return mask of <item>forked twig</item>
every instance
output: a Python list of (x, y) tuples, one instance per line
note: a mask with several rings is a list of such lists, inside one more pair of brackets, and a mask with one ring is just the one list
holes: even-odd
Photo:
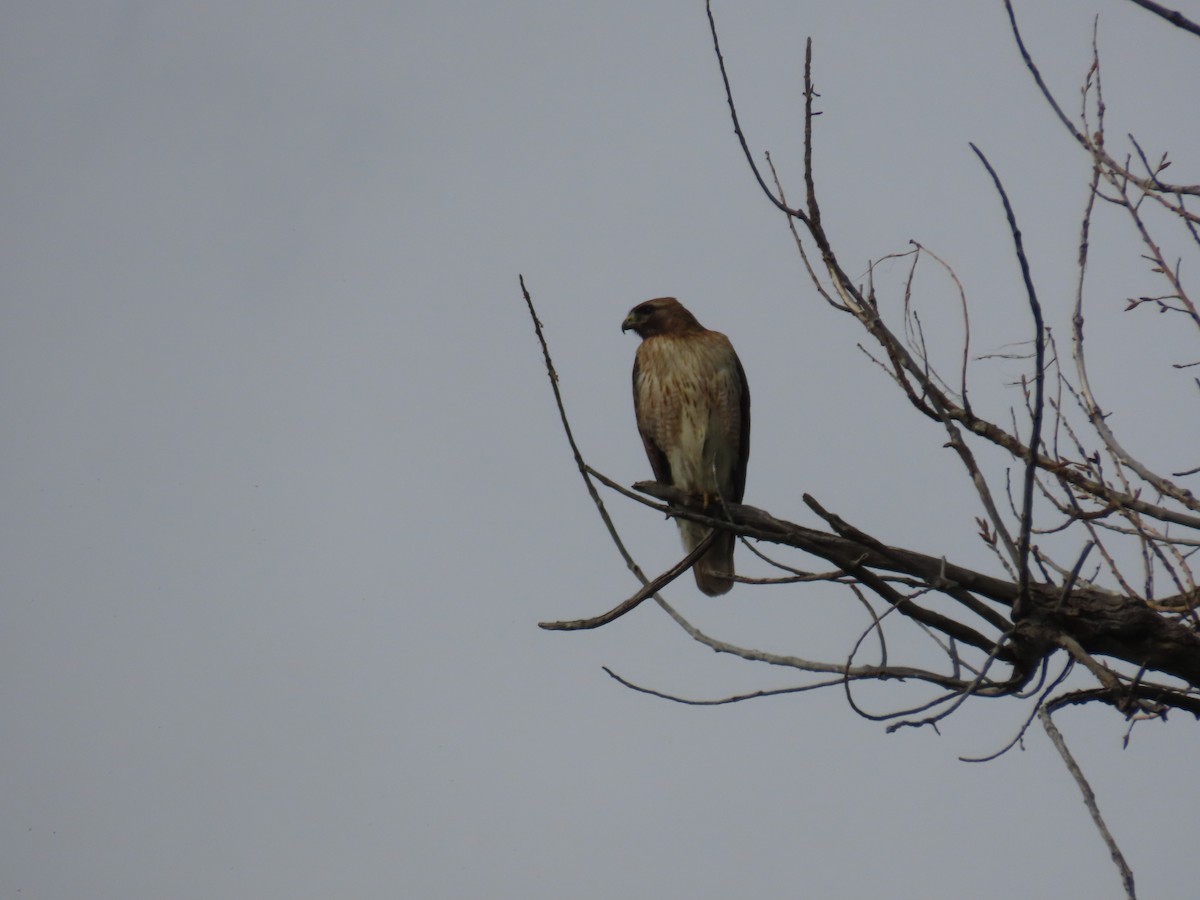
[(687, 554), (671, 568), (647, 583), (629, 598), (601, 615), (585, 619), (540, 622), (538, 626), (546, 630), (567, 631), (593, 629), (607, 624), (626, 614), (690, 569), (699, 558), (709, 549), (717, 534), (716, 530), (710, 530), (706, 536)]

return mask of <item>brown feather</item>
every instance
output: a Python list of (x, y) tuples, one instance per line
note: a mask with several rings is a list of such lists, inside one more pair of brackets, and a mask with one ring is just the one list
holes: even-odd
[[(672, 298), (660, 298), (637, 305), (626, 318), (622, 330), (635, 330), (643, 339), (637, 350), (633, 372), (634, 414), (656, 480), (707, 497), (740, 503), (744, 492), (749, 451), (750, 399), (745, 373), (727, 336), (704, 328), (687, 309)], [(732, 587), (734, 535), (721, 533), (692, 570), (702, 592), (712, 595), (726, 593)], [(690, 551), (706, 536), (708, 527), (680, 520), (679, 525), (685, 548)]]

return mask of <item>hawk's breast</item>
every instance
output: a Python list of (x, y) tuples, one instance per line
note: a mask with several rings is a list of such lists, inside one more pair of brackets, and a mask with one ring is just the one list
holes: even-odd
[(675, 336), (661, 335), (643, 340), (637, 352), (638, 374), (635, 393), (639, 431), (667, 457), (674, 486), (694, 492), (718, 493), (735, 500), (734, 476), (739, 453), (741, 416), (740, 403), (741, 387), (736, 356), (727, 338), (715, 331), (694, 335)]

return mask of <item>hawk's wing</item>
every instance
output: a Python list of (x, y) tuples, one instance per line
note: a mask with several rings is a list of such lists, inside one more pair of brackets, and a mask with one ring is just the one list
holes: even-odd
[(738, 427), (739, 435), (737, 460), (734, 472), (734, 492), (733, 501), (740, 503), (744, 495), (750, 444), (750, 394), (746, 377), (739, 359), (730, 344), (729, 351), (732, 356), (740, 386), (739, 399), (739, 420)]

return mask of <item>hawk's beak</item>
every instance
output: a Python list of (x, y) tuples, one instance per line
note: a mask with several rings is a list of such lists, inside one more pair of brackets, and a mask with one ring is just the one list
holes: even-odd
[(632, 313), (625, 318), (622, 324), (621, 329), (622, 333), (629, 330), (633, 327), (633, 318)]

